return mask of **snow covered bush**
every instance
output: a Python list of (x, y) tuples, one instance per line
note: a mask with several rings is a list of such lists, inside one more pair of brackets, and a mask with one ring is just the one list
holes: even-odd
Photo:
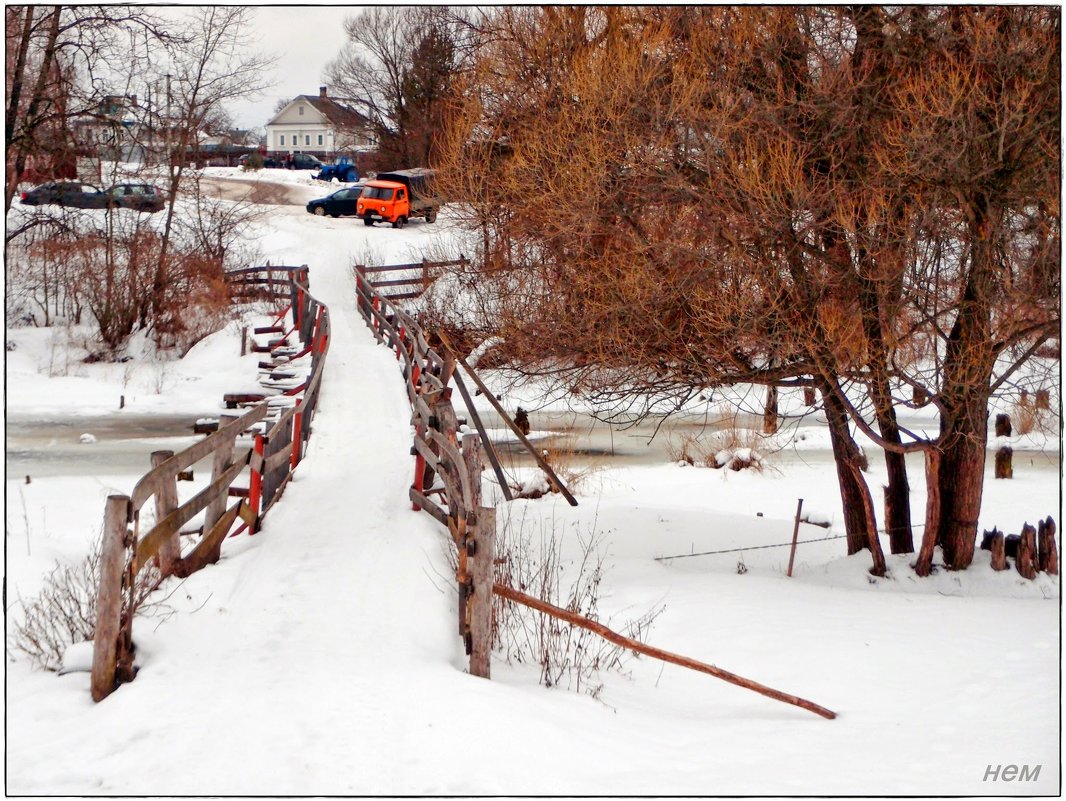
[[(100, 547), (98, 543), (78, 564), (67, 565), (57, 562), (45, 578), (42, 589), (36, 597), (28, 600), (19, 599), (12, 608), (8, 636), (9, 651), (25, 654), (36, 668), (56, 672), (62, 667), (64, 653), (70, 645), (92, 640), (95, 634), (97, 593), (99, 584)], [(159, 572), (149, 565), (138, 574), (132, 595), (127, 591), (124, 606), (136, 613), (144, 607), (146, 598), (158, 586)]]

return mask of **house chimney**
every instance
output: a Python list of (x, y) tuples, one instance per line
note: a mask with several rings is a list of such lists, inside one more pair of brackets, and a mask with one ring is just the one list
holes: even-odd
[(327, 86), (320, 86), (319, 95), (320, 99), (325, 99), (327, 96)]

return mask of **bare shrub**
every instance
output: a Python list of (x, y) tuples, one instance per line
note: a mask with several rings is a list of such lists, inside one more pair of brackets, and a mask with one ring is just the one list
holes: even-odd
[(1057, 428), (1056, 416), (1052, 411), (1049, 404), (1036, 403), (1027, 391), (1021, 395), (1018, 401), (1013, 404), (1010, 415), (1015, 424), (1015, 434), (1020, 435), (1026, 435), (1037, 432), (1046, 433), (1053, 433)]
[[(497, 532), (495, 581), (592, 620), (599, 620), (599, 597), (607, 566), (600, 536), (593, 527), (589, 532), (574, 531), (579, 549), (573, 558), (564, 558), (555, 521), (530, 521), (523, 516), (519, 521), (509, 517)], [(498, 596), (493, 597), (493, 649), (503, 654), (508, 662), (536, 665), (540, 671), (540, 683), (547, 687), (564, 686), (598, 697), (603, 689), (600, 673), (609, 670), (623, 671), (633, 654), (626, 649), (608, 642), (589, 631)], [(656, 607), (626, 622), (622, 633), (642, 642), (663, 607)], [(611, 619), (599, 622), (610, 625)]]
[[(64, 652), (70, 645), (94, 639), (97, 615), (96, 602), (100, 576), (100, 540), (79, 564), (67, 565), (57, 562), (45, 579), (42, 589), (36, 597), (26, 600), (19, 598), (8, 638), (9, 649), (26, 655), (35, 667), (54, 672), (60, 669)], [(146, 599), (159, 583), (159, 574), (156, 568), (149, 566), (140, 572), (131, 592), (127, 591), (124, 601), (124, 610), (132, 609), (135, 614), (145, 606)]]

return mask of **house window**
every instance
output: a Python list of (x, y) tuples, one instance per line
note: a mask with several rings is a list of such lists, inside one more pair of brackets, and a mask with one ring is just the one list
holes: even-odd
[(317, 144), (320, 146), (324, 145), (323, 144), (323, 136), (322, 134), (318, 134), (317, 139)]
[(299, 111), (299, 115), (304, 115), (304, 105), (303, 107), (302, 105), (298, 107)]
[(309, 146), (310, 144), (310, 135), (305, 135), (305, 146)]
[(280, 135), (280, 146), (284, 147), (285, 145), (285, 135)]

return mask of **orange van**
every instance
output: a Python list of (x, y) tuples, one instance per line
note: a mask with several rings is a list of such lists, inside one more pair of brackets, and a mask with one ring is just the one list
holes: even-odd
[(424, 217), (429, 224), (435, 221), (441, 200), (429, 191), (428, 181), (432, 179), (433, 171), (422, 168), (380, 174), (377, 178), (366, 183), (357, 202), (357, 213), (368, 226), (379, 220), (390, 222), (394, 228), (402, 228), (411, 217)]

